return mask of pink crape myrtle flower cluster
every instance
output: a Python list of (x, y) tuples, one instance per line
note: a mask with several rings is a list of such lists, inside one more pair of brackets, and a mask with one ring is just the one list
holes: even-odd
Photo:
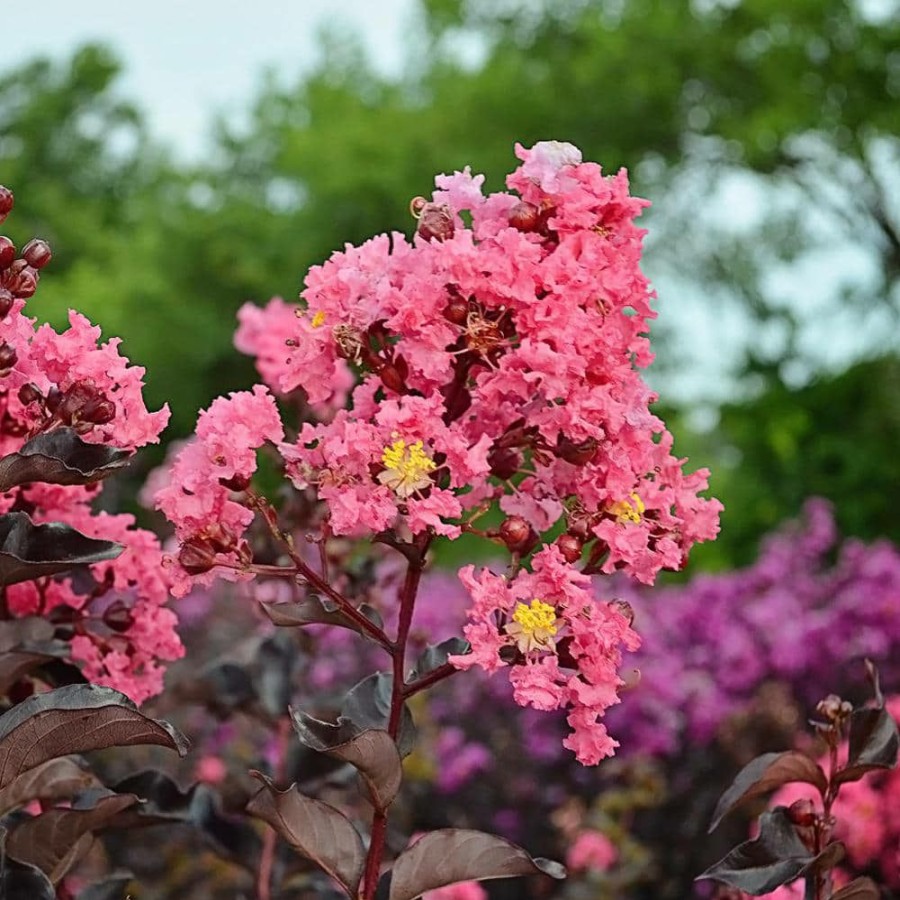
[[(412, 240), (397, 232), (346, 248), (309, 272), (298, 306), (274, 299), (265, 310), (244, 307), (236, 344), (253, 355), (268, 387), (218, 400), (201, 417), (196, 438), (175, 461), (170, 484), (157, 495), (157, 504), (174, 524), (180, 547), (172, 566), (178, 594), (221, 574), (241, 578), (253, 569), (246, 532), (260, 503), (247, 488), (256, 465), (253, 449), (273, 444), (295, 489), (321, 503), (326, 535), (394, 542), (474, 534), (503, 545), (513, 557), (506, 576), (467, 567), (460, 573), (473, 601), (465, 633), (472, 653), (451, 659), (459, 667), (508, 668), (518, 703), (542, 709), (567, 708), (573, 733), (566, 742), (583, 763), (596, 763), (616, 746), (597, 720), (617, 698), (621, 652), (639, 644), (626, 609), (594, 601), (588, 587), (592, 575), (622, 571), (649, 585), (662, 568), (681, 569), (693, 543), (715, 537), (721, 505), (698, 495), (707, 487), (707, 471), (685, 474), (663, 423), (648, 407), (655, 398), (637, 371), (653, 360), (647, 336), (652, 294), (639, 266), (643, 233), (633, 222), (647, 202), (630, 196), (626, 173), (606, 176), (571, 144), (546, 142), (515, 150), (522, 163), (507, 179), (508, 191), (485, 195), (482, 178), (466, 170), (438, 177), (432, 199), (416, 198), (410, 208), (419, 225)], [(317, 417), (285, 440), (273, 397), (300, 391)], [(482, 526), (482, 516), (498, 508), (506, 518), (497, 529)]]
[[(71, 655), (91, 681), (116, 688), (139, 702), (162, 691), (163, 663), (180, 657), (184, 651), (176, 630), (176, 615), (164, 606), (169, 598), (169, 582), (162, 569), (162, 549), (154, 534), (135, 527), (133, 516), (93, 512), (91, 505), (101, 491), (100, 485), (34, 483), (20, 485), (0, 494), (0, 514), (25, 511), (35, 524), (62, 522), (90, 537), (118, 542), (126, 548), (117, 559), (90, 566), (91, 581), (74, 577), (41, 578), (12, 585), (5, 588), (7, 609), (14, 616), (38, 615), (68, 629)], [(69, 328), (61, 333), (25, 314), (26, 300), (36, 292), (40, 269), (50, 261), (50, 248), (42, 241), (30, 241), (19, 260), (9, 238), (0, 238), (0, 458), (18, 452), (31, 438), (69, 427), (85, 442), (131, 451), (157, 440), (169, 417), (168, 408), (149, 413), (142, 396), (144, 370), (120, 355), (118, 337), (100, 344), (100, 330), (77, 312), (69, 311)]]

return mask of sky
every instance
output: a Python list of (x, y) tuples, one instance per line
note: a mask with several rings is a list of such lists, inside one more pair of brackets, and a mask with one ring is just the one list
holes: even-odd
[(112, 45), (126, 66), (119, 90), (126, 97), (136, 100), (146, 113), (151, 133), (171, 145), (181, 157), (192, 158), (202, 153), (214, 114), (246, 109), (265, 68), (272, 67), (282, 78), (293, 79), (316, 61), (321, 27), (349, 28), (361, 36), (374, 64), (383, 72), (398, 72), (404, 57), (403, 41), (414, 20), (415, 0), (255, 0), (241, 3), (229, 0), (41, 0), (38, 26), (33, 25), (27, 5), (20, 4), (19, 25), (15, 16), (4, 16), (4, 24), (12, 24), (15, 38), (5, 34), (1, 69), (14, 66), (38, 55), (62, 58), (86, 41), (101, 41)]

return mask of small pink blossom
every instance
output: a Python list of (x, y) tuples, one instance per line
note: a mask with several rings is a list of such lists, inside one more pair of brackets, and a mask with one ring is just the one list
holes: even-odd
[(566, 864), (569, 869), (575, 871), (588, 871), (603, 872), (611, 868), (618, 858), (618, 849), (606, 835), (599, 831), (587, 829), (579, 833), (569, 848), (566, 857)]

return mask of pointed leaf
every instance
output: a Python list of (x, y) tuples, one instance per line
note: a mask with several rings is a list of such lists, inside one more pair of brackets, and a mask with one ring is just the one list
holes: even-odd
[(14, 512), (0, 516), (0, 585), (8, 585), (70, 570), (75, 566), (92, 564), (113, 559), (119, 556), (124, 548), (113, 542), (90, 538), (67, 525), (60, 523), (34, 525), (26, 513)]
[(471, 646), (468, 641), (459, 637), (454, 637), (437, 644), (429, 645), (419, 657), (409, 677), (408, 681), (412, 682), (418, 680), (430, 672), (445, 664), (451, 655), (464, 655), (471, 651)]
[(119, 871), (109, 875), (102, 880), (85, 887), (78, 895), (77, 900), (129, 900), (128, 886), (134, 879), (133, 873), (125, 871)]
[(26, 442), (18, 451), (0, 459), (0, 492), (6, 491), (15, 486), (32, 482), (39, 482), (64, 485), (87, 484), (98, 481), (111, 475), (126, 465), (133, 454), (129, 451), (109, 447), (103, 444), (91, 444), (82, 440), (72, 428), (63, 427), (39, 435)]
[(294, 786), (283, 792), (279, 791), (260, 773), (252, 772), (265, 784), (247, 806), (247, 811), (252, 815), (265, 821), (298, 852), (318, 865), (341, 885), (350, 898), (354, 898), (363, 874), (366, 853), (360, 835), (347, 817), (330, 805), (301, 794)]
[(862, 877), (854, 880), (839, 890), (832, 894), (832, 900), (880, 900), (881, 892), (875, 883), (870, 879), (866, 877)]
[(15, 780), (21, 773), (55, 757), (115, 746), (128, 746), (140, 744), (156, 744), (176, 750), (182, 756), (187, 752), (188, 742), (181, 733), (168, 723), (143, 715), (126, 696), (113, 689), (91, 685), (71, 685), (33, 696), (0, 717), (0, 789)]
[(787, 807), (777, 808), (760, 816), (760, 831), (757, 839), (742, 843), (696, 879), (713, 878), (752, 895), (764, 894), (805, 874), (809, 870), (833, 865), (835, 858), (843, 854), (843, 847), (830, 845), (817, 857), (804, 845), (787, 815)]
[(396, 744), (386, 731), (377, 729), (358, 730), (353, 724), (346, 720), (336, 725), (318, 720), (299, 711), (290, 710), (295, 730), (305, 746), (348, 763), (359, 771), (371, 802), (380, 811), (386, 810), (396, 796), (402, 780), (402, 761)]
[[(350, 722), (359, 733), (366, 729), (387, 730), (390, 714), (393, 677), (391, 673), (382, 672), (372, 675), (357, 684), (346, 694), (337, 726)], [(412, 717), (406, 705), (402, 707), (397, 743), (401, 757), (405, 757), (411, 753), (415, 745), (416, 731)]]
[(0, 854), (0, 897), (4, 900), (56, 900), (56, 891), (51, 882), (39, 868), (21, 863)]
[(223, 814), (221, 810), (221, 799), (217, 792), (209, 786), (200, 784), (193, 795), (191, 806), (191, 820), (204, 838), (213, 848), (218, 855), (239, 865), (255, 875), (262, 847), (261, 839), (246, 817), (238, 818)]
[[(319, 596), (311, 594), (298, 601), (273, 603), (261, 603), (262, 608), (271, 621), (277, 626), (290, 627), (300, 627), (312, 624), (327, 624), (345, 628), (362, 634), (360, 627), (341, 612), (335, 604), (322, 600)], [(358, 609), (379, 628), (384, 625), (380, 615), (371, 605), (363, 604)]]
[(68, 656), (71, 647), (67, 642), (54, 640), (55, 629), (45, 618), (32, 616), (0, 622), (0, 694), (5, 694), (12, 685), (22, 677), (45, 663)]
[(122, 810), (137, 802), (137, 798), (130, 795), (112, 795), (99, 798), (93, 807), (86, 809), (52, 809), (23, 822), (8, 835), (6, 848), (9, 856), (20, 862), (36, 866), (44, 872), (54, 885), (91, 849), (93, 832), (100, 830), (106, 825)]
[(827, 777), (820, 766), (804, 754), (792, 751), (778, 753), (774, 752), (761, 755), (750, 762), (740, 771), (718, 802), (708, 831), (712, 832), (718, 825), (723, 817), (737, 805), (742, 802), (769, 792), (787, 783), (794, 782), (804, 782), (815, 786), (823, 796), (827, 788)]
[(545, 859), (533, 858), (523, 849), (499, 837), (468, 829), (444, 829), (427, 833), (398, 857), (391, 871), (389, 900), (413, 900), (425, 892), (462, 881), (481, 880), (538, 874), (545, 874), (557, 879), (565, 878), (565, 868), (559, 864)]
[(165, 823), (187, 823), (193, 821), (194, 797), (200, 785), (195, 784), (185, 792), (165, 773), (155, 770), (145, 770), (129, 776), (115, 785), (114, 792), (121, 794), (130, 794), (139, 797), (140, 803), (128, 808), (116, 818), (116, 827), (141, 827)]
[(95, 775), (70, 756), (48, 760), (40, 765), (26, 771), (0, 791), (0, 816), (28, 803), (33, 800), (52, 801), (70, 798), (92, 786), (100, 786), (100, 782)]
[(897, 724), (891, 715), (883, 708), (858, 708), (851, 713), (850, 724), (848, 762), (845, 768), (836, 773), (834, 779), (838, 784), (858, 780), (866, 773), (875, 769), (890, 769), (896, 767), (900, 742)]

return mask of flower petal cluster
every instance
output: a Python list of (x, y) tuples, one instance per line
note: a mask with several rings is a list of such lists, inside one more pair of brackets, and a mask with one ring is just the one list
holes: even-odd
[[(571, 733), (564, 743), (583, 764), (592, 765), (613, 753), (617, 744), (599, 721), (609, 707), (619, 702), (618, 689), (623, 683), (618, 674), (623, 650), (635, 651), (640, 640), (622, 611), (611, 605), (597, 601), (591, 589), (591, 580), (566, 563), (556, 546), (548, 546), (535, 554), (531, 571), (521, 571), (511, 580), (483, 568), (476, 576), (473, 565), (461, 569), (460, 578), (473, 600), (464, 634), (473, 647), (469, 654), (449, 658), (459, 669), (477, 666), (489, 672), (508, 667), (516, 703), (542, 710), (567, 709)], [(523, 633), (533, 638), (523, 644)]]
[[(29, 580), (5, 587), (5, 607), (12, 616), (45, 616), (55, 627), (55, 640), (68, 642), (68, 657), (79, 663), (89, 680), (116, 688), (139, 703), (161, 691), (164, 664), (183, 655), (175, 613), (164, 607), (169, 597), (169, 579), (161, 567), (162, 551), (154, 534), (136, 527), (133, 516), (93, 512), (91, 505), (101, 491), (100, 483), (64, 485), (35, 482), (15, 486), (0, 495), (0, 514), (21, 510), (36, 524), (63, 523), (87, 536), (121, 544), (125, 549), (116, 559), (88, 566), (83, 572)], [(142, 398), (144, 368), (132, 365), (120, 352), (120, 338), (100, 342), (100, 329), (74, 310), (69, 312), (69, 327), (62, 333), (25, 315), (25, 301), (35, 293), (42, 269), (51, 259), (50, 247), (38, 239), (27, 244), (20, 260), (9, 260), (11, 241), (2, 237), (5, 254), (0, 270), (0, 457), (18, 452), (30, 438), (62, 428), (73, 430), (83, 441), (129, 450), (157, 441), (169, 418), (168, 407), (149, 413)]]
[[(483, 177), (465, 171), (438, 177), (431, 201), (418, 203), (419, 230), (411, 241), (399, 233), (377, 236), (359, 247), (348, 246), (308, 273), (300, 306), (294, 311), (277, 299), (263, 311), (243, 308), (237, 346), (256, 355), (263, 376), (282, 393), (302, 388), (311, 403), (329, 403), (340, 392), (347, 363), (360, 374), (351, 407), (326, 424), (304, 427), (295, 444), (281, 448), (298, 487), (313, 486), (330, 507), (334, 534), (361, 535), (400, 525), (415, 534), (430, 529), (453, 538), (485, 502), (499, 502), (505, 513), (524, 517), (539, 534), (560, 520), (589, 547), (594, 565), (606, 572), (622, 569), (649, 584), (661, 568), (681, 568), (692, 543), (715, 536), (720, 504), (697, 496), (707, 485), (705, 470), (686, 476), (662, 422), (648, 410), (654, 398), (637, 370), (652, 360), (647, 336), (652, 294), (639, 266), (643, 232), (633, 221), (647, 203), (629, 195), (625, 171), (609, 177), (571, 145), (545, 141), (530, 150), (516, 146), (522, 165), (507, 180), (509, 192), (482, 194)], [(392, 490), (383, 463), (384, 451), (398, 441), (419, 442), (435, 465), (408, 494)], [(640, 514), (624, 518), (617, 510), (634, 495), (640, 498)]]
[(181, 597), (196, 583), (209, 584), (215, 576), (238, 577), (233, 571), (217, 569), (216, 565), (240, 563), (243, 558), (242, 535), (254, 517), (254, 511), (235, 497), (248, 484), (257, 467), (256, 450), (268, 442), (275, 443), (283, 440), (283, 429), (274, 398), (264, 386), (257, 385), (250, 391), (237, 392), (218, 398), (199, 416), (195, 437), (179, 451), (169, 471), (169, 482), (155, 493), (155, 504), (175, 526), (176, 536), (182, 546), (179, 565), (169, 559), (175, 581), (172, 592)]

